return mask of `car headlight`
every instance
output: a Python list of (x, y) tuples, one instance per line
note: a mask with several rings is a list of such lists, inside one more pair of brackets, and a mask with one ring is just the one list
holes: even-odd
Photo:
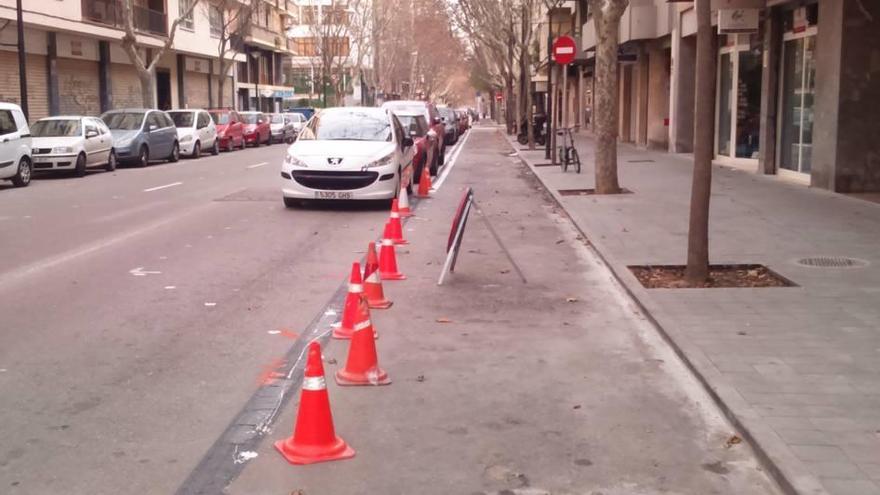
[(389, 154), (389, 155), (369, 163), (364, 166), (365, 169), (381, 167), (386, 166), (391, 164), (393, 159), (393, 154)]
[(63, 147), (55, 147), (52, 149), (52, 153), (55, 154), (65, 154), (74, 152), (72, 147), (65, 147), (61, 146)]
[(308, 167), (308, 165), (303, 161), (299, 159), (289, 153), (285, 155), (284, 164), (289, 165), (295, 167)]
[(185, 143), (191, 141), (192, 141), (193, 137), (192, 135), (184, 135), (180, 140), (181, 143)]

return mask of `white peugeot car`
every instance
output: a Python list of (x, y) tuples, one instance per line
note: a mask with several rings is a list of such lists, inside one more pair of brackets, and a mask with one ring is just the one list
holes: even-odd
[(281, 172), (283, 180), (282, 190), (285, 206), (292, 207), (298, 202), (311, 199), (368, 200), (396, 198), (402, 185), (411, 188), (412, 160), (414, 153), (413, 139), (405, 132), (397, 117), (391, 112), (378, 108), (354, 107), (327, 108), (314, 116), (300, 134), (298, 140), (287, 149)]
[(109, 129), (101, 119), (96, 117), (70, 116), (41, 118), (31, 126), (34, 170), (73, 171), (79, 177), (85, 176), (87, 168), (100, 167), (108, 171), (116, 170), (117, 160), (113, 145), (113, 139)]
[(172, 110), (167, 112), (173, 121), (177, 130), (180, 153), (191, 158), (198, 158), (202, 151), (210, 150), (213, 155), (219, 154), (220, 147), (215, 124), (209, 113), (204, 110)]

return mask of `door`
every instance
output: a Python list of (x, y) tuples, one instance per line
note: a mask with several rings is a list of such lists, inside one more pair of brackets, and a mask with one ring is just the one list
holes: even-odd
[(172, 108), (171, 87), (171, 81), (170, 72), (166, 69), (157, 69), (156, 74), (156, 84), (157, 106), (160, 110), (169, 110)]
[(11, 110), (0, 110), (0, 177), (12, 177), (17, 171), (17, 162), (20, 144), (20, 137), (17, 125)]
[(93, 165), (101, 162), (101, 150), (102, 146), (101, 139), (101, 135), (97, 126), (92, 119), (82, 119), (84, 142), (84, 148), (86, 155), (86, 161), (87, 165)]
[(98, 150), (96, 163), (104, 164), (108, 162), (113, 142), (111, 133), (105, 124), (99, 119), (92, 119), (100, 135), (100, 149)]
[(210, 148), (213, 144), (216, 133), (211, 123), (211, 119), (206, 112), (197, 112), (197, 117), (196, 122), (198, 137), (203, 148)]
[(170, 154), (171, 150), (171, 142), (169, 139), (164, 119), (161, 118), (161, 114), (157, 112), (150, 112), (147, 117), (147, 140), (149, 144), (151, 157), (161, 158)]
[(779, 119), (779, 168), (808, 175), (811, 170), (813, 112), (815, 89), (815, 69), (816, 29), (812, 28), (802, 33), (788, 34), (784, 37), (782, 59), (782, 76)]

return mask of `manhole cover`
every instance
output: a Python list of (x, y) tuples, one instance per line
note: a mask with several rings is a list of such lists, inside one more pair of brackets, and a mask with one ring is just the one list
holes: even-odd
[(861, 267), (868, 265), (866, 261), (857, 259), (839, 256), (820, 256), (818, 257), (811, 257), (799, 259), (797, 263), (803, 266), (825, 268), (838, 268)]

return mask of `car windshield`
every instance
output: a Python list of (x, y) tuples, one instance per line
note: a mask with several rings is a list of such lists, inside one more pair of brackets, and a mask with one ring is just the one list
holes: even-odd
[(441, 116), (449, 120), (453, 120), (455, 118), (454, 113), (453, 111), (447, 108), (442, 108), (438, 110), (440, 111), (438, 112), (442, 115)]
[(224, 112), (211, 112), (210, 115), (215, 124), (225, 125), (229, 123), (229, 114)]
[(101, 117), (111, 130), (136, 130), (140, 129), (146, 113), (138, 112), (116, 112), (112, 113), (106, 113)]
[(299, 122), (304, 122), (309, 119), (307, 119), (304, 114), (298, 113), (293, 113), (292, 116), (294, 117), (294, 121)]
[(403, 115), (398, 115), (398, 118), (401, 124), (408, 133), (412, 136), (422, 137), (426, 135), (427, 131), (427, 127), (425, 119), (423, 116)]
[(242, 116), (243, 121), (248, 124), (257, 124), (258, 114), (241, 114)]
[(299, 139), (312, 140), (342, 140), (365, 141), (390, 141), (392, 136), (391, 126), (387, 116), (384, 112), (354, 110), (350, 111), (325, 113), (313, 118), (304, 135)]
[(168, 113), (174, 122), (175, 126), (178, 127), (188, 128), (193, 126), (194, 118), (194, 112), (168, 112)]
[(273, 114), (271, 117), (271, 123), (275, 124), (279, 124), (284, 122), (283, 116), (279, 114)]
[(420, 114), (425, 112), (425, 108), (423, 105), (405, 104), (392, 104), (387, 107), (396, 112), (414, 113), (418, 113)]
[(81, 123), (79, 119), (61, 120), (52, 119), (54, 120), (39, 120), (30, 127), (31, 133), (34, 137), (62, 137), (79, 136), (81, 133)]

